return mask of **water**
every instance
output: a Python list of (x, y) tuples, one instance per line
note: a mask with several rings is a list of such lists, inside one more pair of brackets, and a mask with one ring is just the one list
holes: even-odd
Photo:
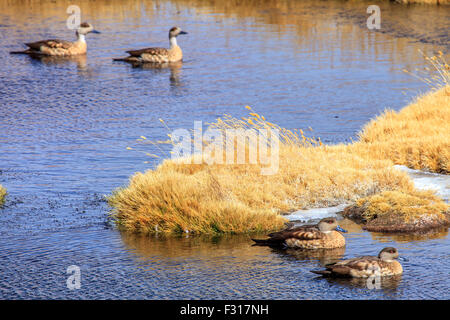
[[(89, 51), (85, 58), (36, 60), (25, 56), (9, 56), (8, 51), (24, 48), (22, 43), (47, 38), (73, 39), (65, 24), (68, 1), (4, 1), (0, 2), (0, 54), (2, 61), (0, 72), (0, 181), (9, 191), (5, 207), (0, 210), (0, 298), (182, 298), (373, 299), (448, 298), (448, 231), (420, 237), (390, 236), (365, 232), (349, 222), (343, 224), (350, 229), (346, 251), (334, 254), (306, 256), (299, 252), (283, 252), (252, 246), (249, 237), (156, 239), (120, 234), (107, 223), (107, 209), (103, 195), (126, 183), (132, 173), (154, 167), (160, 160), (147, 157), (142, 151), (166, 157), (169, 150), (135, 144), (140, 135), (157, 140), (165, 139), (168, 132), (157, 119), (165, 119), (170, 128), (192, 128), (195, 120), (209, 122), (225, 113), (238, 117), (247, 114), (244, 106), (248, 105), (271, 121), (288, 128), (311, 128), (326, 143), (349, 142), (366, 122), (387, 107), (399, 110), (420, 92), (428, 91), (423, 83), (403, 73), (402, 69), (424, 68), (424, 62), (417, 50), (429, 53), (449, 48), (450, 11), (442, 7), (412, 6), (404, 7), (381, 2), (382, 28), (378, 33), (365, 28), (367, 2), (351, 3), (336, 1), (246, 1), (233, 3), (217, 1), (94, 1), (79, 1), (83, 21), (91, 22), (103, 34), (87, 36)], [(383, 246), (394, 245), (410, 260), (404, 263), (405, 273), (399, 281), (387, 284), (380, 290), (369, 290), (362, 284), (320, 281), (309, 270), (317, 268), (327, 259), (377, 253)], [(113, 63), (111, 58), (123, 56), (125, 50), (150, 46), (168, 46), (167, 31), (174, 25), (180, 26), (190, 34), (178, 39), (186, 60), (180, 65), (162, 69), (137, 68), (121, 63)], [(66, 288), (66, 268), (74, 263), (82, 269), (82, 288), (73, 292)]]

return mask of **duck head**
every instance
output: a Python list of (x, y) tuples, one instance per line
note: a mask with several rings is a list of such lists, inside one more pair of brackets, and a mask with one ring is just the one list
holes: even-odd
[(94, 29), (94, 27), (90, 24), (86, 22), (82, 22), (77, 30), (77, 34), (81, 35), (85, 35), (89, 33), (94, 33), (99, 34), (100, 32)]
[(340, 227), (338, 223), (336, 218), (332, 217), (328, 217), (330, 218), (325, 218), (319, 221), (321, 222), (318, 223), (318, 227), (320, 231), (325, 232), (329, 232), (333, 230), (336, 230), (342, 232), (347, 232), (347, 231)]
[(170, 29), (169, 34), (169, 39), (174, 38), (175, 38), (179, 35), (188, 34), (187, 32), (180, 30), (182, 29), (178, 27), (174, 27)]
[(399, 256), (398, 250), (395, 248), (391, 247), (387, 247), (383, 249), (382, 249), (379, 254), (378, 257), (379, 258), (382, 260), (387, 261), (391, 261), (398, 258)]

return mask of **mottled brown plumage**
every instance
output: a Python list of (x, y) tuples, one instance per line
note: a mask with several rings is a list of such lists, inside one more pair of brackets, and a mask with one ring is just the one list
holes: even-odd
[(178, 27), (174, 27), (170, 29), (169, 33), (170, 49), (162, 48), (146, 48), (138, 50), (132, 50), (126, 51), (129, 55), (129, 57), (112, 59), (118, 61), (122, 61), (134, 63), (134, 64), (139, 63), (170, 63), (177, 62), (182, 60), (183, 56), (181, 48), (177, 44), (176, 37), (180, 34), (187, 34)]
[(55, 39), (45, 40), (27, 43), (25, 45), (29, 47), (29, 49), (22, 51), (16, 51), (10, 52), (13, 54), (33, 54), (55, 56), (72, 56), (76, 55), (85, 54), (87, 50), (87, 47), (85, 39), (85, 35), (91, 32), (97, 33), (99, 32), (94, 30), (93, 26), (85, 22), (80, 25), (76, 32), (77, 40), (73, 42), (62, 40)]
[(126, 51), (130, 56), (137, 57), (141, 56), (142, 54), (159, 55), (167, 55), (169, 54), (169, 50), (165, 48), (144, 48), (146, 49), (134, 50)]
[(396, 248), (388, 247), (380, 251), (378, 257), (370, 256), (366, 256), (340, 261), (334, 264), (328, 265), (326, 266), (326, 270), (316, 271), (311, 271), (311, 272), (325, 276), (332, 277), (346, 277), (367, 278), (373, 276), (390, 276), (402, 274), (403, 270), (401, 264), (395, 260), (398, 256), (398, 252)]
[(338, 225), (336, 218), (324, 218), (316, 225), (308, 225), (290, 228), (277, 232), (269, 234), (269, 239), (260, 240), (258, 239), (252, 239), (259, 245), (280, 246), (292, 248), (315, 249), (329, 249), (343, 247), (345, 246), (345, 239), (340, 232), (336, 231), (337, 230), (345, 231)]
[(42, 46), (45, 46), (51, 48), (60, 48), (67, 49), (71, 47), (72, 46), (72, 42), (67, 41), (63, 40), (51, 39), (53, 40), (45, 40), (24, 44), (27, 46), (31, 49), (36, 51), (40, 50)]

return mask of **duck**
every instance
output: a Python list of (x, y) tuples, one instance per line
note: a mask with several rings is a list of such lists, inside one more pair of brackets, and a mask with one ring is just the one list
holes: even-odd
[(54, 56), (73, 56), (77, 55), (86, 54), (87, 50), (87, 46), (86, 42), (85, 37), (88, 33), (101, 33), (95, 29), (91, 24), (85, 22), (80, 24), (76, 31), (77, 40), (73, 42), (70, 41), (53, 39), (49, 40), (43, 40), (24, 44), (29, 47), (27, 50), (21, 51), (13, 51), (9, 53), (13, 54), (24, 54)]
[(183, 56), (181, 48), (177, 45), (177, 36), (180, 35), (189, 34), (178, 27), (172, 27), (169, 31), (169, 37), (170, 47), (169, 49), (163, 48), (148, 48), (137, 50), (132, 50), (126, 51), (130, 56), (123, 58), (114, 58), (113, 61), (122, 61), (134, 63), (157, 63), (155, 64), (172, 63), (177, 62), (182, 60)]
[(365, 278), (373, 276), (394, 276), (401, 275), (403, 271), (402, 265), (396, 260), (399, 256), (398, 250), (393, 247), (386, 247), (381, 250), (377, 256), (366, 256), (344, 260), (325, 266), (326, 270), (312, 270), (311, 272), (327, 277), (342, 277)]
[(269, 239), (252, 239), (256, 245), (281, 246), (285, 248), (316, 249), (331, 249), (343, 247), (345, 246), (345, 238), (341, 232), (348, 232), (340, 227), (336, 218), (332, 217), (321, 219), (317, 225), (307, 225), (296, 227), (289, 227), (286, 229), (278, 232), (272, 233), (268, 235)]

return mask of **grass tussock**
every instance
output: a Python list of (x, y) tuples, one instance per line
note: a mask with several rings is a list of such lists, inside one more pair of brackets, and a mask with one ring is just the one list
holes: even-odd
[(4, 203), (6, 194), (7, 193), (5, 188), (1, 185), (0, 186), (0, 206)]
[[(204, 158), (192, 157), (189, 163), (183, 163), (186, 158), (164, 161), (156, 169), (133, 175), (127, 187), (116, 190), (109, 198), (112, 214), (120, 229), (141, 233), (180, 233), (185, 231), (210, 234), (225, 233), (246, 233), (279, 230), (285, 222), (281, 214), (300, 209), (331, 206), (356, 201), (362, 198), (371, 200), (365, 215), (372, 215), (379, 207), (384, 208), (387, 215), (394, 214), (401, 219), (436, 214), (444, 209), (442, 202), (431, 194), (417, 191), (406, 173), (392, 168), (393, 164), (403, 164), (413, 168), (449, 173), (450, 103), (450, 88), (447, 83), (445, 87), (422, 97), (399, 112), (387, 111), (364, 127), (357, 142), (330, 146), (322, 144), (320, 139), (307, 137), (302, 130), (288, 130), (271, 123), (250, 109), (249, 117), (237, 119), (227, 115), (210, 124), (210, 128), (222, 130), (233, 128), (249, 130), (276, 129), (280, 130), (279, 158), (278, 171), (271, 175), (261, 175), (261, 169), (266, 167), (260, 159), (251, 165), (248, 155), (253, 147), (244, 141), (233, 140), (234, 149), (245, 147), (246, 153), (246, 164), (208, 164)], [(384, 200), (376, 201), (371, 197), (379, 193)], [(202, 140), (201, 144), (203, 148), (210, 146), (211, 142)], [(446, 75), (447, 69), (440, 73)], [(400, 203), (405, 204), (405, 210)]]
[[(412, 190), (413, 186), (406, 173), (393, 169), (391, 160), (372, 160), (360, 156), (357, 149), (345, 145), (331, 146), (324, 145), (317, 139), (306, 138), (302, 132), (285, 131), (280, 134), (279, 161), (278, 173), (271, 175), (261, 175), (262, 163), (229, 165), (211, 164), (185, 164), (175, 160), (166, 160), (154, 170), (135, 174), (126, 188), (116, 190), (109, 200), (119, 228), (140, 233), (179, 233), (186, 230), (197, 233), (246, 233), (277, 230), (281, 228), (285, 221), (280, 214), (304, 208), (333, 206), (342, 203), (355, 201), (360, 198), (384, 191), (397, 189)], [(250, 118), (239, 120), (225, 117), (212, 125), (222, 127), (237, 126), (248, 128), (247, 124), (253, 126), (275, 126), (254, 113)]]
[(396, 191), (387, 191), (374, 195), (360, 199), (353, 205), (346, 208), (343, 214), (348, 217), (363, 222), (367, 230), (372, 231), (389, 232), (424, 231), (435, 228), (450, 225), (449, 205), (430, 191), (422, 191), (414, 190), (406, 192), (407, 191), (394, 190)]
[(280, 229), (284, 223), (284, 219), (271, 210), (249, 207), (238, 201), (230, 201), (214, 174), (206, 168), (192, 173), (171, 170), (171, 165), (167, 162), (154, 171), (150, 170), (144, 174), (138, 173), (133, 176), (127, 188), (118, 190), (110, 197), (109, 202), (115, 209), (119, 228), (133, 232), (146, 233), (180, 233), (184, 232), (205, 233), (234, 233), (257, 232)]
[(446, 174), (450, 174), (450, 125), (450, 85), (437, 91), (419, 98), (412, 104), (398, 112), (388, 110), (365, 126), (360, 134), (359, 142), (355, 143), (353, 147), (357, 149), (362, 156), (374, 159), (390, 159), (396, 164), (406, 165), (411, 168)]
[(394, 214), (400, 216), (405, 221), (412, 221), (424, 215), (433, 216), (439, 218), (443, 218), (449, 207), (445, 202), (430, 191), (422, 191), (416, 190), (408, 192), (394, 190), (396, 191), (387, 191), (374, 195), (360, 199), (356, 203), (356, 207), (364, 207), (362, 218), (368, 221), (372, 220), (376, 218), (380, 218)]
[(356, 154), (346, 153), (340, 148), (323, 146), (314, 148), (284, 146), (280, 148), (280, 168), (277, 174), (266, 176), (260, 175), (260, 165), (193, 165), (179, 164), (171, 160), (167, 160), (155, 170), (135, 174), (126, 188), (118, 190), (110, 197), (109, 202), (112, 207), (119, 227), (130, 231), (146, 233), (161, 232), (178, 233), (187, 230), (198, 233), (241, 233), (267, 231), (280, 229), (285, 221), (280, 214), (303, 208), (331, 206), (346, 202), (354, 201), (359, 198), (386, 190), (401, 188), (408, 190), (414, 188), (406, 173), (390, 168), (391, 161), (371, 161), (363, 159)]
[(450, 174), (450, 167), (449, 163), (450, 157), (450, 121), (450, 67), (444, 57), (443, 53), (439, 50), (438, 55), (425, 58), (429, 66), (422, 70), (416, 70), (412, 75), (426, 83), (431, 87), (431, 92), (418, 98), (411, 104), (398, 112), (391, 110), (386, 110), (383, 114), (369, 122), (363, 129), (359, 135), (359, 142), (352, 147), (359, 149), (360, 155), (374, 159), (390, 159), (396, 164), (406, 165), (410, 168), (446, 174)]

